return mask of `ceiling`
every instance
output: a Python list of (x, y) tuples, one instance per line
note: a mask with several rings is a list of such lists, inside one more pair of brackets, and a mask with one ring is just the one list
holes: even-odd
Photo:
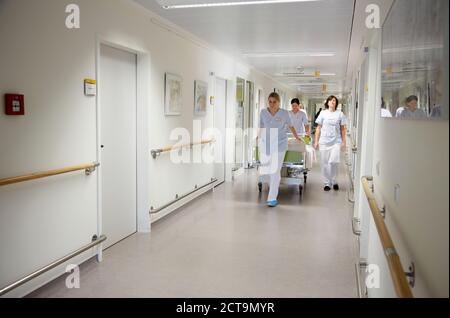
[[(320, 94), (323, 84), (327, 84), (327, 92), (337, 93), (343, 91), (347, 69), (355, 0), (325, 0), (289, 3), (182, 9), (165, 10), (161, 5), (176, 4), (218, 2), (226, 2), (222, 0), (134, 0), (148, 9), (191, 33), (220, 50), (293, 87), (308, 95)], [(333, 52), (335, 56), (274, 56), (267, 57), (244, 56), (248, 53), (300, 53), (324, 53)], [(314, 76), (315, 71), (321, 71), (321, 77)]]

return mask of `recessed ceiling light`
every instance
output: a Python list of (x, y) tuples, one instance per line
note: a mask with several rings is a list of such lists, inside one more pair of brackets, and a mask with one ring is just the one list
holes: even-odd
[(441, 44), (438, 44), (434, 45), (428, 45), (411, 47), (407, 47), (389, 48), (383, 49), (383, 54), (396, 53), (401, 53), (413, 51), (429, 50), (438, 49), (443, 49), (444, 47), (445, 46)]
[[(314, 73), (306, 73), (294, 72), (290, 73), (288, 72), (286, 73), (278, 73), (273, 75), (276, 77), (316, 77)], [(321, 72), (320, 77), (325, 76), (336, 76), (336, 73), (322, 73)]]
[(331, 57), (335, 56), (336, 53), (332, 52), (274, 52), (272, 53), (243, 53), (244, 58), (245, 57), (254, 58), (277, 57)]
[(227, 2), (205, 3), (197, 3), (187, 4), (173, 5), (169, 5), (161, 6), (165, 9), (173, 9), (194, 8), (214, 7), (229, 6), (239, 6), (246, 5), (269, 4), (289, 3), (300, 2), (306, 2), (321, 1), (319, 0), (252, 0), (247, 1), (233, 1)]
[(311, 86), (320, 86), (324, 85), (333, 86), (339, 85), (335, 83), (290, 83), (290, 85), (301, 86), (306, 86), (304, 87)]

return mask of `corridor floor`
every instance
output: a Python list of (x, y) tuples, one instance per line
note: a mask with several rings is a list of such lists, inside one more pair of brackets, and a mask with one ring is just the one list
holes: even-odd
[(177, 211), (153, 224), (151, 234), (136, 234), (124, 240), (105, 251), (103, 263), (98, 263), (93, 259), (80, 266), (81, 282), (80, 289), (66, 289), (65, 284), (66, 274), (26, 297), (102, 297), (200, 298), (264, 298), (357, 297), (355, 270), (354, 238), (352, 234), (350, 204), (347, 199), (348, 180), (342, 163), (339, 176), (341, 191), (323, 192), (319, 166), (310, 172), (303, 196), (299, 197), (298, 188), (281, 186), (279, 198), (280, 206), (271, 209), (264, 205), (267, 194), (267, 189), (260, 195), (258, 191), (256, 170), (248, 170), (233, 182), (219, 186), (214, 192), (210, 191)]

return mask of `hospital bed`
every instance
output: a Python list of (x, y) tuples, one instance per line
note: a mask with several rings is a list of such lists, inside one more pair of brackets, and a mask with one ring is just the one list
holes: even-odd
[[(299, 190), (299, 195), (301, 196), (305, 187), (308, 175), (308, 171), (312, 168), (312, 164), (314, 159), (313, 149), (311, 145), (311, 141), (309, 137), (302, 138), (303, 143), (290, 136), (288, 140), (288, 148), (283, 163), (281, 171), (281, 185), (297, 186)], [(267, 183), (264, 177), (260, 175), (258, 179), (258, 186), (259, 192), (262, 192), (263, 184)], [(256, 151), (257, 169), (261, 164), (258, 146), (255, 150)]]

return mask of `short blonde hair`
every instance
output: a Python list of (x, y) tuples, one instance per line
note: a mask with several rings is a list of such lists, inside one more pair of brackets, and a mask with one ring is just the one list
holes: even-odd
[(275, 92), (274, 92), (270, 94), (268, 98), (268, 99), (272, 98), (276, 99), (280, 104), (281, 100), (279, 94)]

